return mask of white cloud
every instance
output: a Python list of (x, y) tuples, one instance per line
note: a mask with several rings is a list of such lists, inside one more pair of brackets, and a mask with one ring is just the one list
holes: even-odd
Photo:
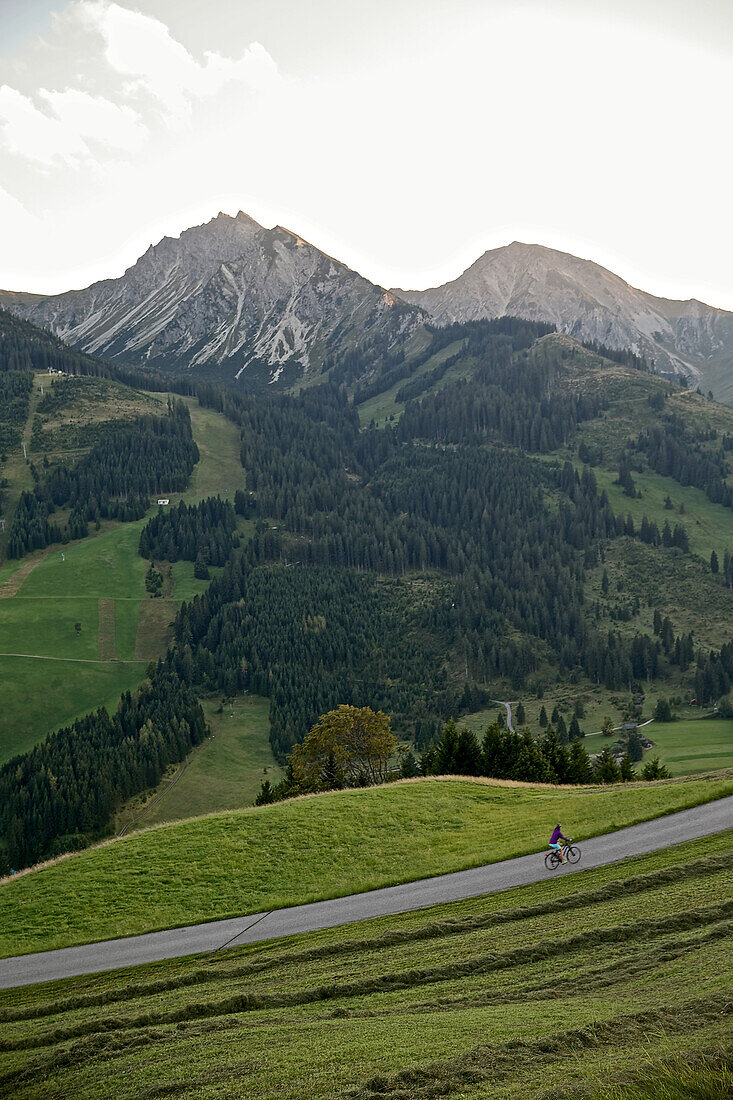
[(6, 85), (1, 85), (0, 90), (0, 131), (6, 149), (11, 153), (48, 166), (57, 159), (72, 165), (84, 159), (89, 152), (79, 133), (71, 130), (57, 119), (49, 116), (37, 108), (29, 97)]
[(230, 82), (234, 82), (251, 91), (262, 91), (271, 87), (278, 77), (276, 64), (261, 44), (254, 42), (236, 59), (226, 57), (214, 52), (204, 52), (205, 63), (198, 62), (183, 45), (172, 37), (166, 25), (159, 20), (103, 0), (79, 0), (77, 11), (81, 19), (96, 29), (105, 41), (105, 59), (116, 72), (131, 79), (124, 85), (127, 95), (146, 94), (154, 98), (169, 121), (181, 124), (190, 118), (192, 101), (214, 95)]
[(97, 97), (77, 89), (70, 88), (63, 91), (51, 91), (41, 88), (38, 95), (49, 107), (64, 128), (73, 133), (77, 133), (86, 143), (92, 141), (128, 152), (139, 151), (149, 133), (137, 112), (127, 105), (118, 105), (101, 96)]
[(49, 109), (44, 112), (27, 96), (6, 84), (0, 87), (0, 131), (3, 143), (10, 153), (47, 166), (59, 161), (71, 166), (93, 163), (97, 159), (91, 143), (97, 143), (115, 149), (131, 152), (140, 149), (147, 133), (137, 114), (129, 106), (119, 106), (106, 99), (73, 89), (58, 91), (39, 90), (38, 97)]

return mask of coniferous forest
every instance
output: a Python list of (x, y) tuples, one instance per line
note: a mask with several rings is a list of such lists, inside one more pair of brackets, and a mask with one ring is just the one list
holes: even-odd
[[(185, 488), (198, 457), (198, 451), (192, 436), (188, 408), (181, 402), (172, 402), (165, 417), (146, 416), (113, 432), (72, 467), (60, 464), (43, 474), (33, 469), (36, 485), (33, 491), (23, 493), (11, 526), (7, 553), (9, 558), (18, 558), (29, 552), (69, 538), (80, 538), (87, 534), (89, 522), (104, 519), (131, 521), (145, 516), (152, 495), (165, 491), (180, 491)], [(58, 509), (68, 509), (68, 519), (63, 526), (51, 518)]]
[(182, 501), (174, 508), (159, 511), (148, 523), (141, 533), (139, 552), (143, 558), (172, 561), (182, 560), (195, 561), (200, 555), (209, 565), (223, 566), (238, 541), (236, 534), (236, 519), (234, 507), (217, 497), (207, 499), (196, 505), (189, 506)]
[[(329, 379), (296, 395), (241, 393), (204, 382), (192, 387), (200, 404), (226, 416), (240, 431), (242, 477), (234, 507), (215, 498), (155, 514), (140, 534), (140, 553), (147, 558), (224, 566), (203, 594), (182, 606), (174, 624), (174, 642), (139, 693), (123, 699), (116, 716), (97, 711), (0, 770), (0, 823), (8, 866), (20, 866), (99, 834), (124, 799), (156, 782), (168, 764), (183, 757), (205, 733), (197, 693), (251, 691), (270, 699), (270, 739), (281, 763), (322, 713), (342, 703), (379, 708), (392, 715), (395, 731), (422, 752), (425, 772), (460, 770), (553, 782), (583, 782), (589, 766), (585, 749), (548, 730), (540, 743), (520, 734), (489, 732), (481, 743), (455, 731), (448, 720), (486, 706), (498, 681), (518, 691), (543, 669), (626, 692), (677, 669), (691, 676), (700, 701), (717, 699), (733, 683), (733, 645), (705, 652), (667, 619), (650, 633), (601, 626), (583, 594), (587, 572), (599, 565), (608, 542), (620, 536), (689, 553), (685, 525), (658, 527), (614, 512), (591, 467), (537, 458), (573, 440), (581, 425), (603, 414), (606, 397), (563, 388), (565, 350), (544, 339), (549, 327), (505, 318), (441, 330), (441, 349), (458, 343), (468, 374), (449, 380), (442, 366), (416, 377), (415, 363), (397, 355), (382, 365), (392, 385), (400, 381), (407, 405), (396, 426), (361, 428), (348, 380), (364, 374), (358, 354), (333, 364)], [(186, 406), (173, 400), (165, 418), (141, 418), (75, 464), (38, 474), (34, 491), (23, 496), (10, 537), (15, 555), (85, 530), (99, 515), (122, 519), (143, 515), (154, 492), (184, 488), (197, 457)], [(665, 419), (658, 431), (630, 442), (626, 461), (632, 485), (634, 448), (647, 454), (651, 466), (713, 494), (727, 467), (728, 447), (694, 449), (686, 466), (680, 466), (681, 426)], [(254, 520), (254, 536), (238, 546), (236, 513)], [(58, 508), (68, 510), (65, 528), (51, 522)], [(164, 379), (150, 378), (149, 388), (165, 389)]]

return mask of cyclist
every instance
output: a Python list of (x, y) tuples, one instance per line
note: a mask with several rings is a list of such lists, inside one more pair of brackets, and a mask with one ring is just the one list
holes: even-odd
[(566, 859), (562, 847), (559, 842), (561, 840), (566, 843), (570, 843), (570, 840), (562, 834), (560, 823), (557, 823), (553, 831), (549, 844), (550, 849), (558, 851), (562, 863), (566, 863)]

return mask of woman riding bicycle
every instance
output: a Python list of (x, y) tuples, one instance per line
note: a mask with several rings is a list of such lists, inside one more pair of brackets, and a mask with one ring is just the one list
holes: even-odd
[(555, 827), (549, 842), (549, 848), (558, 852), (562, 863), (566, 862), (565, 856), (561, 845), (560, 840), (564, 841), (566, 843), (570, 843), (570, 840), (562, 834), (560, 822)]

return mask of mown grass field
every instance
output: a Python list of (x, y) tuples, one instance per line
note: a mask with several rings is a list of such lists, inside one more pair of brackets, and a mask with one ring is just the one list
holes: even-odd
[(3, 718), (0, 724), (0, 763), (30, 749), (48, 733), (101, 706), (114, 710), (123, 691), (134, 689), (144, 675), (145, 664), (119, 664), (114, 662), (75, 664), (60, 660), (21, 658), (0, 656), (0, 681), (2, 685), (2, 702)]
[(343, 895), (535, 852), (540, 859), (553, 825), (559, 820), (577, 840), (733, 793), (733, 773), (713, 779), (598, 788), (507, 787), (484, 780), (428, 779), (366, 789), (335, 792), (163, 826), (125, 837), (16, 876), (0, 884), (0, 955), (16, 954), (281, 907)]
[[(0, 600), (0, 680), (3, 696), (3, 721), (0, 727), (0, 762), (33, 746), (41, 737), (102, 704), (113, 710), (122, 692), (133, 689), (143, 678), (146, 661), (162, 652), (166, 643), (166, 627), (150, 617), (148, 605), (161, 603), (167, 623), (181, 600), (204, 590), (207, 582), (194, 580), (192, 563), (174, 563), (174, 602), (149, 600), (143, 582), (147, 565), (136, 551), (144, 521), (119, 525), (64, 547), (52, 547), (27, 575), (14, 596)], [(113, 600), (115, 661), (102, 659), (111, 651), (100, 652), (99, 599)], [(76, 632), (75, 623), (81, 623), (81, 634)]]
[(708, 1051), (704, 1098), (723, 1097), (731, 1059), (718, 1053), (730, 1037), (733, 906), (733, 834), (727, 833), (597, 870), (449, 905), (229, 951), (0, 993), (0, 1094), (28, 1100), (160, 1097), (230, 1100), (376, 1099), (535, 1100), (573, 1096), (578, 1100), (611, 1100), (610, 1088), (629, 1086), (620, 1100), (657, 1095), (633, 1090), (640, 1073), (661, 1075), (660, 1063), (675, 1051), (679, 1079), (687, 1064)]
[(656, 745), (649, 755), (658, 755), (674, 775), (687, 775), (705, 770), (733, 766), (733, 719), (692, 719), (666, 723), (653, 723), (645, 731)]
[[(244, 808), (252, 805), (265, 777), (274, 785), (282, 778), (282, 770), (275, 761), (269, 742), (269, 700), (249, 695), (236, 697), (232, 708), (228, 704), (220, 714), (220, 699), (204, 699), (202, 705), (213, 736), (190, 757), (190, 762), (181, 776), (147, 812), (144, 802), (126, 808), (120, 819), (120, 824), (134, 814), (136, 828), (144, 828), (159, 823), (176, 821), (218, 811)], [(152, 801), (163, 789), (164, 784), (149, 796), (148, 802)]]

